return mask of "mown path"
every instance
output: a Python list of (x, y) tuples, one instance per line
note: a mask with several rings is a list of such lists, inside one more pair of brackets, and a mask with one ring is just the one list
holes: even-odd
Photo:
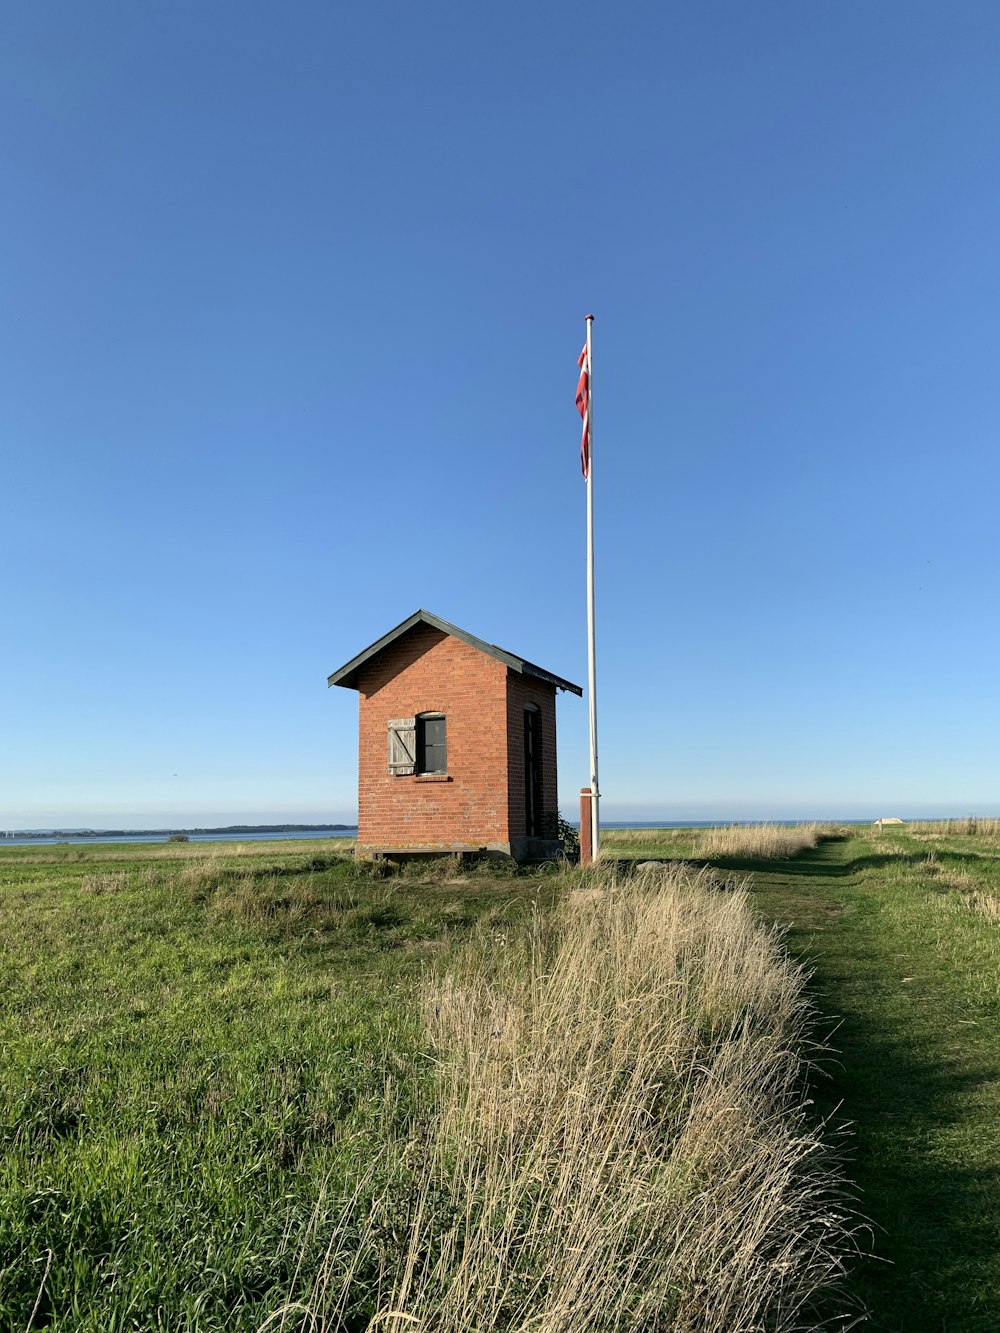
[(834, 1122), (851, 1126), (846, 1146), (848, 1172), (860, 1189), (860, 1208), (873, 1224), (872, 1257), (857, 1264), (851, 1286), (871, 1314), (862, 1327), (885, 1333), (990, 1333), (1000, 1330), (1000, 1009), (994, 953), (995, 937), (986, 946), (980, 923), (936, 899), (910, 864), (880, 853), (870, 841), (844, 837), (785, 862), (724, 864), (753, 876), (756, 900), (764, 915), (789, 927), (789, 948), (813, 970), (812, 991), (823, 1019), (838, 1023), (830, 1041), (839, 1055), (816, 1081), (816, 1102)]

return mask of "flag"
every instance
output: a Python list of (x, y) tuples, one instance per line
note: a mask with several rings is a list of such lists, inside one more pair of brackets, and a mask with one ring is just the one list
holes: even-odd
[(581, 459), (582, 473), (585, 479), (589, 478), (590, 458), (590, 431), (589, 408), (590, 386), (590, 369), (585, 345), (578, 360), (578, 365), (581, 370), (576, 393), (576, 404), (583, 422), (581, 445)]

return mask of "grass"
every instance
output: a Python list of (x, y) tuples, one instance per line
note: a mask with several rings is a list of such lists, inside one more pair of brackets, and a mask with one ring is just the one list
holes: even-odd
[(706, 829), (696, 837), (692, 851), (693, 858), (716, 860), (720, 858), (747, 857), (767, 859), (779, 859), (793, 856), (806, 849), (815, 847), (823, 832), (821, 826), (815, 823), (787, 826), (766, 824), (747, 826), (732, 825), (728, 827)]
[(0, 1328), (30, 1331), (336, 1329), (610, 1329), (782, 1330), (802, 1326), (818, 1293), (837, 1277), (848, 1236), (832, 1164), (803, 1101), (803, 1054), (811, 1028), (801, 972), (787, 960), (774, 933), (755, 924), (740, 886), (713, 873), (653, 867), (623, 878), (606, 869), (548, 875), (424, 863), (388, 879), (342, 855), (343, 843), (274, 843), (12, 848), (0, 850)]
[[(861, 1210), (872, 1220), (871, 1258), (856, 1266), (848, 1289), (871, 1314), (865, 1326), (879, 1333), (986, 1333), (1000, 1327), (1000, 871), (1000, 821), (971, 818), (896, 826), (823, 830), (820, 842), (790, 858), (733, 852), (705, 859), (721, 873), (749, 876), (752, 902), (766, 920), (787, 926), (787, 947), (813, 972), (810, 990), (839, 1054), (814, 1081), (814, 1099), (825, 1116), (848, 1127), (849, 1169), (859, 1188)], [(697, 859), (698, 830), (618, 830), (603, 835), (610, 859)]]
[(997, 821), (972, 831), (954, 824), (853, 831), (789, 861), (750, 865), (755, 901), (768, 918), (789, 924), (788, 946), (814, 969), (812, 991), (836, 1032), (833, 1039), (840, 1055), (814, 1089), (821, 1108), (851, 1125), (851, 1172), (861, 1191), (861, 1208), (872, 1221), (874, 1258), (857, 1269), (852, 1288), (871, 1312), (870, 1328), (886, 1333), (985, 1333), (1000, 1326), (1000, 944), (995, 906), (1000, 899), (1000, 853)]
[(799, 1328), (816, 1313), (815, 1300), (838, 1276), (850, 1238), (834, 1170), (804, 1103), (803, 1055), (812, 1026), (800, 971), (789, 962), (775, 933), (756, 922), (738, 883), (720, 887), (710, 873), (653, 866), (627, 877), (600, 868), (570, 879), (559, 907), (524, 927), (472, 939), (423, 988), (424, 1032), (437, 1072), (426, 1103), (402, 1133), (388, 1137), (375, 1173), (382, 1189), (364, 1188), (331, 1228), (323, 1261), (275, 1324), (284, 1329), (406, 1329), (453, 1333), (483, 1329), (586, 1333), (617, 1329), (742, 1333)]
[(930, 835), (940, 838), (969, 837), (981, 840), (986, 839), (995, 846), (1000, 838), (1000, 819), (969, 816), (964, 818), (936, 821), (914, 822), (905, 827), (907, 834)]
[(601, 832), (601, 845), (611, 858), (625, 857), (632, 859), (655, 855), (717, 863), (721, 859), (782, 859), (814, 846), (829, 829), (814, 822), (789, 826), (764, 823), (756, 825), (739, 825), (702, 829), (609, 829)]
[(404, 1120), (425, 1075), (413, 995), (429, 959), (480, 920), (501, 929), (554, 897), (551, 876), (498, 880), (481, 873), (445, 881), (439, 873), (387, 883), (360, 872), (337, 843), (274, 843), (5, 848), (0, 855), (0, 1329), (68, 1330), (253, 1330), (285, 1299), (320, 1200), (352, 1192), (396, 1116)]
[[(1000, 822), (964, 820), (827, 835), (798, 852), (747, 836), (709, 855), (700, 830), (608, 831), (608, 866), (542, 876), (428, 863), (384, 879), (329, 842), (4, 848), (0, 863), (0, 1330), (315, 1330), (627, 1329), (698, 1333), (813, 1328), (867, 1307), (873, 1333), (985, 1333), (1000, 1326)], [(822, 1116), (850, 1126), (848, 1168), (871, 1226), (873, 1258), (853, 1265), (846, 1290), (835, 1293), (851, 1230), (808, 1092)], [(837, 1047), (836, 1059), (817, 1050), (810, 1003)]]

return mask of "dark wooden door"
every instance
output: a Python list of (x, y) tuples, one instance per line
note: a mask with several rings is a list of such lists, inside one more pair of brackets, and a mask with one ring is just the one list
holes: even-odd
[(535, 708), (528, 707), (524, 712), (524, 766), (525, 788), (525, 830), (528, 837), (542, 837), (541, 778), (541, 739), (540, 712)]

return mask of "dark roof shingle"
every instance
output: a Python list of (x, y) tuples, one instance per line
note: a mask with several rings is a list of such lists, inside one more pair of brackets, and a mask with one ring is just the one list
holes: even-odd
[(360, 670), (367, 662), (419, 624), (426, 624), (460, 640), (502, 662), (521, 674), (542, 680), (560, 689), (582, 696), (582, 688), (528, 661), (493, 644), (489, 644), (425, 610), (420, 609), (329, 676), (328, 686), (338, 685), (348, 688), (356, 688)]

